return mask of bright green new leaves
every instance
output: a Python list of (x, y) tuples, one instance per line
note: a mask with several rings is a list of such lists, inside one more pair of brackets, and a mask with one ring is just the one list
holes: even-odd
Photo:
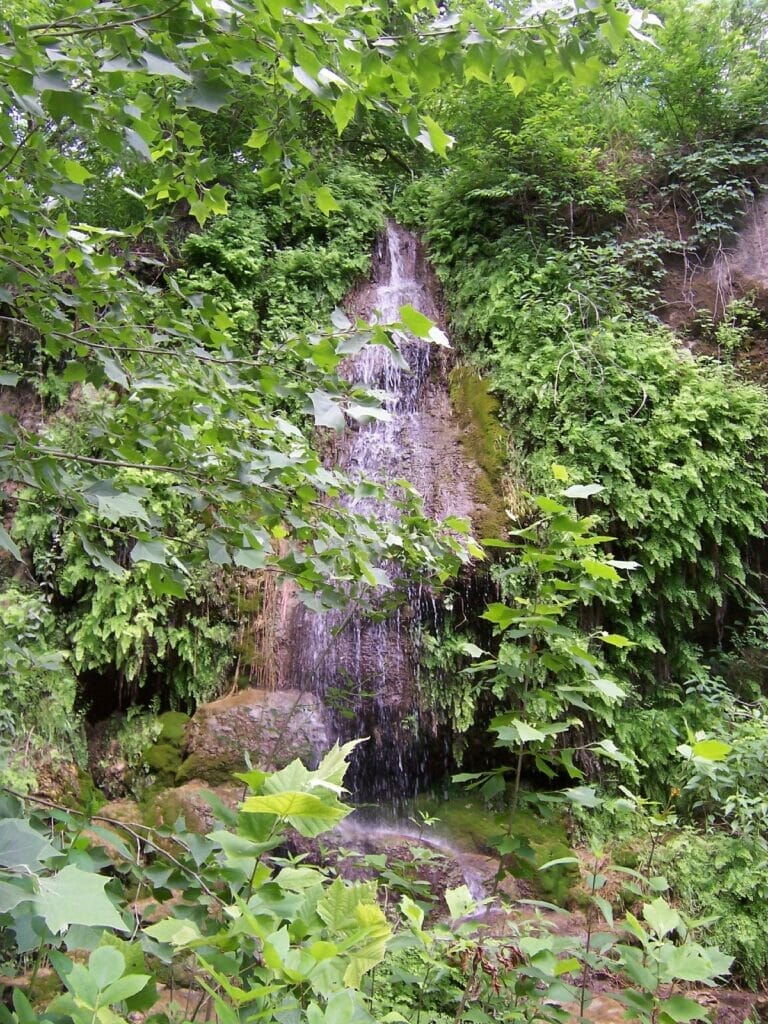
[[(497, 656), (470, 668), (467, 673), (493, 672), (493, 694), (515, 709), (494, 718), (490, 727), (497, 737), (497, 746), (507, 747), (516, 753), (514, 803), (517, 797), (523, 759), (531, 758), (537, 770), (554, 779), (557, 765), (573, 779), (584, 777), (573, 761), (574, 749), (561, 749), (556, 738), (581, 722), (584, 712), (599, 720), (610, 721), (613, 707), (625, 697), (625, 689), (607, 676), (600, 654), (591, 649), (598, 640), (610, 646), (632, 646), (624, 637), (596, 629), (589, 634), (578, 626), (578, 609), (582, 606), (598, 607), (611, 599), (613, 586), (622, 579), (611, 560), (599, 552), (606, 538), (596, 533), (597, 517), (580, 517), (574, 508), (548, 496), (532, 497), (532, 504), (540, 514), (531, 525), (512, 532), (504, 546), (510, 553), (503, 577), (507, 600), (490, 603), (481, 617), (493, 624), (501, 639)], [(572, 503), (602, 491), (600, 485), (572, 485), (561, 496)], [(628, 760), (610, 740), (589, 745), (593, 753), (619, 762)], [(597, 798), (587, 786), (564, 790), (565, 797), (587, 806), (597, 806)], [(472, 781), (488, 794), (499, 790), (499, 771)], [(556, 480), (566, 482), (568, 471), (556, 464), (552, 470)], [(627, 569), (635, 563), (615, 563)]]
[(335, 806), (330, 802), (308, 793), (287, 791), (264, 796), (253, 796), (246, 799), (242, 806), (242, 810), (247, 813), (274, 815), (285, 820), (302, 834), (309, 836), (317, 835), (335, 825), (349, 813), (347, 809)]
[(375, 885), (368, 883), (346, 884), (338, 878), (329, 888), (322, 900), (317, 905), (317, 913), (327, 926), (330, 934), (342, 940), (350, 958), (350, 962), (344, 973), (344, 984), (359, 988), (363, 974), (377, 965), (384, 957), (388, 940), (391, 936), (391, 929), (382, 911), (375, 902)]
[(242, 806), (242, 812), (261, 815), (270, 815), (289, 824), (304, 836), (313, 837), (333, 827), (351, 812), (339, 799), (343, 791), (342, 782), (348, 765), (347, 758), (360, 741), (352, 741), (340, 747), (337, 743), (323, 759), (316, 770), (309, 770), (297, 759), (283, 769), (266, 778), (245, 773), (239, 776), (257, 793), (246, 799)]

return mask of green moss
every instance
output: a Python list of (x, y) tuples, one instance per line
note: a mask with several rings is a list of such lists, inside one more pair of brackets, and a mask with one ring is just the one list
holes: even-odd
[(230, 781), (233, 772), (245, 770), (245, 763), (241, 754), (237, 752), (232, 753), (211, 755), (203, 753), (193, 754), (186, 758), (180, 765), (175, 777), (176, 784), (181, 785), (193, 779), (198, 779), (215, 785)]
[(544, 871), (539, 870), (543, 865), (555, 860), (576, 857), (570, 845), (564, 822), (559, 816), (541, 817), (528, 810), (518, 810), (507, 826), (511, 837), (528, 845), (530, 852), (526, 855), (513, 854), (510, 859), (511, 872), (514, 876), (532, 883), (543, 898), (560, 906), (567, 906), (572, 902), (574, 890), (581, 879), (577, 864), (559, 864)]
[(159, 716), (159, 720), (162, 727), (160, 735), (160, 739), (175, 744), (181, 745), (185, 738), (186, 725), (190, 720), (190, 716), (181, 712), (175, 711), (168, 711)]
[(165, 785), (173, 784), (182, 762), (181, 752), (177, 744), (165, 742), (159, 742), (145, 749), (144, 756), (144, 762), (156, 777), (155, 782)]
[(478, 509), (475, 516), (476, 531), (482, 536), (497, 537), (506, 534), (508, 523), (503, 496), (502, 481), (506, 462), (507, 442), (506, 433), (497, 416), (499, 404), (496, 398), (489, 393), (487, 381), (469, 366), (458, 366), (451, 371), (449, 381), (451, 400), (456, 419), (462, 429), (462, 444), (471, 461), (477, 466), (478, 472), (474, 487)]

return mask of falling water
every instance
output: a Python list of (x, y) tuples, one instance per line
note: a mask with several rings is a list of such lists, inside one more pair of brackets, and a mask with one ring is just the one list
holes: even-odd
[[(414, 584), (409, 603), (389, 615), (371, 619), (359, 611), (316, 613), (297, 607), (291, 626), (289, 685), (319, 693), (329, 709), (335, 734), (342, 740), (362, 736), (370, 738), (357, 752), (347, 779), (355, 799), (392, 801), (412, 793), (447, 774), (451, 738), (434, 711), (424, 706), (418, 694), (419, 628), (425, 606), (436, 599)], [(382, 345), (368, 346), (352, 361), (347, 374), (353, 382), (385, 393), (384, 406), (390, 416), (386, 421), (378, 420), (344, 435), (339, 462), (348, 474), (385, 484), (406, 477), (422, 493), (427, 511), (433, 515), (469, 515), (472, 510), (471, 474), (465, 462), (450, 411), (445, 361), (430, 343), (404, 336), (399, 342), (400, 360)], [(391, 221), (375, 253), (373, 281), (357, 296), (355, 312), (367, 316), (375, 311), (382, 323), (399, 321), (401, 307), (409, 304), (434, 320), (439, 319), (434, 286), (417, 238)], [(349, 501), (350, 509), (386, 521), (398, 514), (394, 502), (359, 498)]]

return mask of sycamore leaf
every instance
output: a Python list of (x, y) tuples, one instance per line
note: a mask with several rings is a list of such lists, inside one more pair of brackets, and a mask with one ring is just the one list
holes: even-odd
[(605, 579), (614, 582), (619, 582), (621, 578), (615, 568), (608, 564), (594, 559), (585, 558), (581, 560), (581, 565), (590, 577), (597, 579)]
[(282, 791), (260, 796), (251, 796), (240, 806), (244, 813), (271, 814), (284, 819), (303, 836), (313, 837), (334, 826), (349, 814), (350, 810), (334, 798), (332, 802), (313, 794), (295, 791)]
[(23, 867), (34, 869), (51, 857), (60, 853), (47, 840), (32, 828), (25, 819), (8, 818), (0, 821), (0, 865), (7, 867)]
[(20, 562), (22, 561), (21, 551), (2, 525), (0, 523), (0, 547), (12, 554), (15, 559)]
[(200, 940), (202, 936), (197, 926), (193, 921), (174, 918), (166, 918), (144, 929), (149, 936), (162, 943), (166, 943), (178, 948), (192, 944)]
[(188, 82), (192, 81), (191, 76), (180, 68), (174, 63), (161, 55), (153, 53), (149, 51), (146, 51), (141, 55), (148, 72), (153, 75), (175, 77)]
[(309, 396), (312, 403), (315, 423), (318, 426), (327, 426), (339, 431), (343, 430), (345, 425), (344, 415), (340, 407), (326, 392), (318, 391), (313, 391)]
[(623, 636), (618, 634), (601, 633), (596, 637), (604, 643), (620, 648), (635, 646), (634, 642)]
[(683, 923), (679, 913), (672, 907), (663, 898), (659, 897), (651, 903), (643, 905), (643, 917), (659, 938), (662, 938), (677, 928)]
[(417, 139), (428, 151), (434, 152), (443, 157), (447, 156), (447, 149), (454, 145), (455, 140), (453, 136), (447, 134), (434, 119), (428, 116), (424, 116), (423, 121), (425, 128), (418, 134)]
[(55, 933), (62, 933), (73, 923), (87, 926), (110, 928), (126, 932), (130, 930), (124, 923), (117, 910), (103, 890), (109, 880), (92, 872), (87, 872), (69, 864), (54, 875), (39, 879), (39, 892), (34, 901), (37, 911), (44, 919), (49, 929)]
[(338, 134), (341, 135), (352, 119), (355, 113), (357, 105), (357, 96), (352, 92), (344, 92), (336, 101), (332, 109), (332, 116), (337, 129)]
[(660, 1007), (662, 1020), (666, 1015), (678, 1024), (686, 1024), (694, 1020), (709, 1020), (709, 1011), (700, 1004), (680, 994), (676, 994), (662, 1001)]
[(430, 319), (410, 305), (405, 305), (400, 310), (400, 318), (404, 326), (416, 337), (425, 339), (429, 337), (434, 325)]
[(389, 924), (381, 908), (372, 902), (359, 905), (355, 911), (355, 918), (358, 929), (356, 942), (350, 951), (350, 962), (345, 971), (343, 981), (350, 987), (359, 988), (362, 982), (363, 974), (381, 962), (386, 954), (387, 944), (392, 934)]
[(706, 761), (715, 762), (723, 761), (732, 750), (732, 746), (722, 741), (714, 739), (704, 739), (693, 744), (692, 749), (692, 756)]
[(566, 797), (574, 803), (585, 808), (598, 808), (603, 802), (597, 795), (593, 787), (586, 786), (567, 788), (563, 791)]
[(590, 685), (595, 689), (599, 691), (602, 695), (610, 700), (617, 700), (622, 699), (625, 695), (625, 691), (617, 684), (613, 680), (605, 678), (596, 678), (590, 680)]
[(332, 212), (341, 210), (342, 208), (327, 186), (321, 186), (315, 193), (315, 200), (317, 205), (321, 212), (327, 216)]
[(453, 920), (463, 917), (473, 912), (477, 909), (477, 904), (466, 885), (462, 885), (456, 888), (445, 890), (445, 898), (449, 911), (450, 915)]
[(137, 541), (130, 553), (131, 561), (135, 563), (142, 562), (148, 562), (160, 565), (166, 565), (166, 550), (165, 543), (159, 539), (154, 541)]

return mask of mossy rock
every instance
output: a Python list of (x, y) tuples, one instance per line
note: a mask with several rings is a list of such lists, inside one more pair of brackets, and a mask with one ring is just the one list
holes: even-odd
[(160, 735), (160, 740), (176, 744), (182, 746), (185, 740), (186, 730), (187, 725), (191, 720), (190, 716), (181, 712), (175, 711), (168, 711), (159, 716), (159, 721), (162, 727)]
[(461, 439), (464, 450), (478, 469), (474, 487), (477, 510), (474, 516), (476, 533), (484, 537), (497, 537), (506, 535), (509, 525), (504, 502), (502, 483), (507, 455), (507, 433), (497, 417), (499, 402), (490, 394), (487, 381), (469, 366), (458, 366), (452, 370), (449, 379), (450, 395), (455, 417), (462, 429)]
[(543, 898), (559, 906), (568, 906), (573, 900), (580, 878), (579, 868), (577, 863), (558, 864), (541, 872), (541, 866), (552, 861), (576, 857), (574, 850), (570, 847), (564, 822), (558, 816), (540, 817), (529, 811), (517, 811), (511, 820), (511, 834), (529, 846), (531, 853), (527, 856), (512, 856), (511, 866), (514, 876), (530, 882), (536, 887)]
[(315, 766), (331, 745), (325, 723), (325, 709), (316, 694), (293, 690), (272, 690), (249, 688), (225, 698), (202, 705), (197, 709), (186, 731), (188, 757), (178, 768), (177, 783), (184, 783), (194, 777), (216, 785), (229, 779), (233, 772), (247, 770), (248, 763), (268, 771), (280, 769), (298, 757), (310, 767)]
[(229, 755), (222, 753), (208, 754), (204, 753), (193, 753), (179, 764), (175, 777), (175, 783), (180, 786), (194, 779), (202, 779), (214, 785), (230, 782), (235, 772), (244, 770), (242, 755), (237, 752)]
[(158, 742), (147, 748), (143, 756), (146, 764), (156, 774), (174, 778), (181, 765), (182, 761), (181, 751), (176, 744), (165, 742)]
[(184, 785), (155, 792), (152, 797), (145, 802), (143, 812), (145, 822), (154, 827), (174, 827), (179, 818), (183, 819), (189, 831), (205, 834), (211, 830), (215, 821), (215, 814), (205, 795), (211, 794), (227, 806), (233, 809), (237, 807), (242, 794), (242, 787), (230, 785), (221, 786), (214, 789), (199, 780), (192, 780)]

